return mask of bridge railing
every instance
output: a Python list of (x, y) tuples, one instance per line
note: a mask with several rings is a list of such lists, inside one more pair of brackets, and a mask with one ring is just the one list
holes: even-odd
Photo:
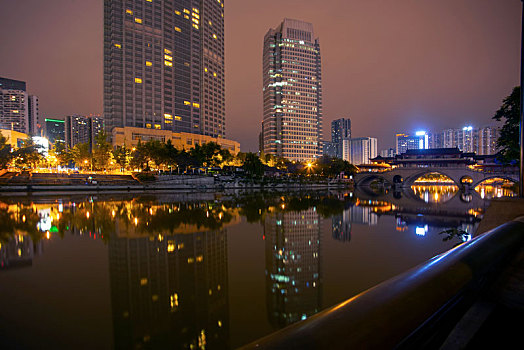
[(478, 296), (479, 291), (491, 284), (500, 272), (524, 245), (524, 216), (501, 226), (432, 259), (406, 272), (339, 304), (296, 324), (287, 327), (277, 332), (243, 347), (242, 349), (307, 349), (378, 348), (426, 348), (431, 341), (434, 348), (436, 340), (439, 346), (467, 308)]

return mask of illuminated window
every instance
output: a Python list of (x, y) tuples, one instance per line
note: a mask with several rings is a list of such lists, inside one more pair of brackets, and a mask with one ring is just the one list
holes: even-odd
[(173, 65), (171, 61), (164, 61), (165, 66), (173, 67), (171, 66)]
[(142, 278), (140, 281), (140, 285), (143, 286), (147, 284), (148, 283), (148, 279), (146, 278)]
[(188, 264), (194, 263), (194, 258), (191, 257), (187, 259)]
[(208, 72), (208, 68), (206, 66), (204, 69), (205, 72)]
[(167, 119), (172, 120), (173, 118), (171, 114), (164, 114), (164, 118)]
[(146, 1), (151, 3), (153, 1), (151, 0), (146, 0)]
[(164, 49), (164, 53), (171, 55), (172, 55), (172, 51), (166, 48)]
[(217, 35), (215, 34), (213, 34), (213, 38), (216, 39), (217, 39)]
[(177, 10), (175, 12), (176, 15), (181, 15), (181, 12)]
[[(179, 116), (175, 116), (175, 120), (180, 121), (183, 119)], [(183, 243), (182, 246), (183, 248)], [(179, 248), (180, 250), (180, 247)]]
[(161, 129), (161, 125), (159, 124), (155, 124), (155, 129), (160, 130)]
[(150, 61), (146, 61), (146, 66), (152, 66), (152, 62)]
[(142, 83), (142, 79), (137, 77), (135, 77), (135, 83), (140, 84)]
[(19, 113), (19, 110), (12, 110), (12, 113), (17, 114)]
[(198, 30), (199, 28), (199, 27), (197, 24), (193, 24), (193, 27)]
[(193, 103), (193, 107), (198, 108), (200, 108), (200, 104), (198, 103)]
[(195, 8), (192, 8), (193, 11), (197, 13), (199, 13), (199, 9)]
[(213, 76), (216, 77), (217, 77), (217, 73), (215, 72), (213, 72)]
[(122, 45), (121, 47), (121, 44), (116, 43), (113, 45), (117, 48), (121, 49)]
[(134, 18), (135, 22), (141, 24), (142, 23), (142, 19), (140, 18), (135, 18), (135, 20)]
[(184, 15), (184, 18), (189, 20), (189, 16), (188, 15)]
[(184, 105), (190, 105), (192, 104), (188, 101), (184, 101)]
[(177, 27), (174, 27), (175, 31), (180, 32), (182, 31), (181, 28)]
[(164, 57), (165, 61), (166, 60), (172, 61), (173, 60), (172, 56), (171, 56), (167, 54), (165, 54)]
[(146, 128), (152, 128), (152, 124), (151, 123), (147, 123), (146, 126)]
[(133, 11), (129, 9), (126, 9), (126, 13), (130, 15), (133, 15)]
[(190, 14), (190, 11), (188, 9), (184, 9), (183, 12), (187, 14)]

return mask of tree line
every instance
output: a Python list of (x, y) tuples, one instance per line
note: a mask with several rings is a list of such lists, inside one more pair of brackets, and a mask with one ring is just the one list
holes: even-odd
[(5, 169), (11, 167), (21, 169), (68, 167), (88, 171), (118, 170), (123, 171), (167, 171), (173, 173), (181, 173), (189, 170), (202, 168), (223, 169), (224, 167), (241, 168), (247, 176), (263, 176), (266, 171), (297, 175), (334, 177), (343, 172), (350, 173), (356, 172), (356, 168), (348, 162), (341, 159), (324, 156), (310, 162), (293, 162), (285, 158), (267, 154), (246, 153), (240, 152), (234, 155), (214, 142), (210, 142), (195, 146), (190, 149), (177, 149), (170, 140), (163, 142), (156, 140), (150, 140), (146, 142), (139, 141), (135, 148), (125, 145), (113, 147), (108, 141), (107, 135), (103, 130), (95, 138), (93, 145), (86, 143), (80, 143), (71, 148), (67, 147), (64, 142), (56, 142), (49, 151), (45, 158), (38, 147), (29, 136), (18, 149), (12, 150), (4, 137), (0, 135), (0, 168)]

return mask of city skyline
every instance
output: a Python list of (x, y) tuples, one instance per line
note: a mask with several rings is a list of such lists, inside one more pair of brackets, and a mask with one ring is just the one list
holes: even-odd
[[(253, 3), (230, 0), (225, 3), (226, 101), (227, 138), (240, 141), (243, 151), (256, 151), (258, 147), (258, 134), (262, 120), (260, 63), (260, 41), (267, 29), (288, 16), (313, 23), (318, 37), (322, 38), (324, 106), (324, 125), (342, 115), (352, 118), (354, 136), (378, 137), (380, 149), (394, 146), (394, 133), (422, 129), (442, 129), (454, 127), (458, 124), (492, 125), (491, 117), (514, 86), (518, 84), (520, 37), (520, 0), (502, 2), (494, 0), (455, 2), (449, 1), (416, 3), (407, 0), (384, 5), (378, 1), (354, 2), (326, 1), (320, 9), (315, 1), (297, 1)], [(0, 58), (1, 76), (28, 82), (28, 90), (40, 97), (40, 108), (44, 117), (62, 117), (69, 114), (102, 114), (102, 82), (103, 2), (58, 1), (31, 1), (7, 3), (0, 6), (0, 28), (11, 35), (2, 38), (6, 55)], [(35, 25), (24, 26), (15, 32), (10, 30), (21, 13)], [(64, 21), (49, 21), (55, 13), (62, 13)], [(383, 25), (369, 26), (369, 22)]]

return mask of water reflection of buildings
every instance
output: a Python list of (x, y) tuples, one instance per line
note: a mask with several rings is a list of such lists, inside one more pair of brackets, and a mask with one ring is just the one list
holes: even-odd
[(34, 243), (30, 236), (24, 235), (15, 235), (5, 243), (0, 243), (0, 269), (4, 270), (7, 269), (32, 266), (33, 258), (43, 253), (43, 242), (41, 241)]
[(228, 312), (227, 238), (226, 230), (152, 237), (123, 237), (117, 226), (117, 233), (112, 236), (109, 242), (109, 254), (111, 289), (115, 342), (115, 348), (159, 347), (164, 348), (227, 348), (229, 343)]
[(264, 227), (266, 258), (266, 302), (269, 321), (277, 329), (305, 318), (318, 312), (321, 308), (321, 263), (320, 259), (321, 253), (321, 218), (314, 207), (304, 211), (269, 213), (265, 218)]

